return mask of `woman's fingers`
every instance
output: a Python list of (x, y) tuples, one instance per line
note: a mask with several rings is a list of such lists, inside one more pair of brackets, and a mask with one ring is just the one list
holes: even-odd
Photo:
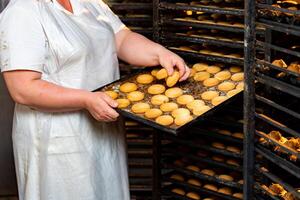
[(104, 93), (102, 93), (103, 97), (103, 100), (111, 107), (116, 108), (118, 105), (119, 104), (108, 95)]
[(174, 70), (174, 66), (172, 62), (173, 61), (169, 59), (165, 59), (161, 64), (163, 68), (165, 68), (167, 71), (169, 76), (171, 76), (173, 74)]
[(183, 81), (187, 79), (190, 75), (190, 68), (189, 67), (185, 65), (185, 72), (183, 76), (181, 77), (179, 81)]

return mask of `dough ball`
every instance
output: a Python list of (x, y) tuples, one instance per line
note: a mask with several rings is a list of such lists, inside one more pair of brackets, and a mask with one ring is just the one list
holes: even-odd
[(156, 122), (157, 123), (164, 126), (168, 126), (172, 124), (173, 124), (174, 120), (172, 117), (173, 116), (167, 115), (163, 115), (161, 116), (160, 116), (155, 120)]
[(180, 108), (173, 110), (172, 113), (171, 113), (174, 118), (181, 116), (190, 116), (190, 111), (188, 109), (184, 108)]
[(229, 71), (233, 73), (237, 73), (242, 71), (242, 68), (238, 66), (233, 66), (229, 68)]
[(224, 96), (218, 96), (214, 98), (213, 97), (212, 101), (211, 101), (214, 106), (216, 106), (220, 104), (228, 99), (228, 97)]
[(201, 172), (200, 171), (199, 167), (198, 167), (194, 165), (190, 165), (186, 167), (186, 169), (197, 172)]
[(227, 92), (227, 96), (230, 97), (234, 96), (242, 91), (243, 90), (238, 89), (234, 89), (232, 90), (231, 90)]
[(201, 187), (201, 185), (202, 185), (200, 181), (196, 179), (189, 179), (187, 182), (192, 185), (198, 186)]
[(117, 100), (118, 94), (118, 93), (114, 91), (105, 91), (105, 95), (106, 94), (111, 97), (111, 98), (115, 100), (116, 98)]
[(244, 138), (244, 134), (243, 133), (235, 132), (237, 133), (233, 133), (232, 136), (236, 138), (243, 139)]
[(225, 145), (222, 143), (218, 142), (214, 142), (210, 145), (212, 146), (219, 149), (225, 149)]
[(116, 100), (118, 104), (118, 108), (122, 108), (120, 109), (128, 107), (130, 105), (130, 101), (127, 99), (116, 99)]
[(232, 159), (229, 159), (225, 162), (228, 164), (236, 166), (240, 166), (239, 162), (236, 160)]
[(182, 175), (178, 174), (174, 174), (169, 178), (179, 181), (184, 181), (184, 177)]
[(150, 119), (153, 119), (158, 117), (162, 115), (163, 113), (160, 109), (154, 108), (152, 109), (150, 109), (145, 112), (145, 116)]
[(156, 77), (157, 73), (159, 70), (160, 69), (154, 69), (151, 71), (151, 75), (155, 77)]
[(194, 64), (192, 68), (196, 71), (199, 72), (200, 71), (204, 71), (208, 68), (208, 64), (204, 63), (198, 63)]
[(174, 73), (170, 76), (166, 78), (166, 83), (168, 87), (172, 87), (179, 81), (180, 75), (178, 71), (174, 71)]
[(120, 86), (120, 91), (126, 93), (127, 93), (137, 90), (138, 87), (137, 86), (135, 83), (127, 82), (123, 84)]
[(156, 78), (159, 80), (164, 79), (168, 77), (168, 73), (166, 69), (162, 68), (164, 69), (160, 69), (156, 74)]
[(177, 87), (173, 87), (175, 88), (170, 88), (166, 90), (165, 95), (170, 98), (177, 98), (177, 97), (182, 95), (183, 93), (182, 89), (181, 89)]
[(218, 89), (221, 91), (229, 91), (235, 88), (235, 84), (231, 82), (227, 81), (224, 82), (218, 85)]
[(243, 90), (244, 88), (244, 82), (241, 82), (237, 84), (236, 89)]
[(185, 195), (185, 191), (181, 189), (177, 188), (175, 188), (171, 190), (173, 191), (171, 192), (181, 195)]
[(142, 74), (138, 76), (136, 80), (138, 83), (143, 84), (151, 84), (149, 83), (153, 82), (154, 78), (152, 75), (148, 74)]
[(167, 96), (163, 95), (154, 95), (151, 99), (151, 103), (154, 105), (160, 105), (164, 103), (169, 102), (169, 98)]
[(194, 101), (194, 97), (191, 95), (182, 95), (180, 96), (176, 99), (177, 103), (181, 105), (185, 105)]
[(179, 115), (179, 116), (175, 118), (175, 123), (177, 126), (181, 126), (193, 120), (193, 117), (190, 115), (185, 115), (187, 116), (183, 115)]
[(193, 109), (193, 114), (197, 116), (199, 116), (203, 114), (209, 110), (210, 110), (210, 107), (205, 105), (202, 106), (198, 107), (197, 107)]
[(216, 78), (221, 81), (227, 80), (230, 79), (231, 75), (232, 74), (228, 71), (220, 71), (222, 72), (217, 72), (219, 73), (215, 74), (215, 78)]
[(189, 192), (185, 195), (188, 197), (192, 199), (199, 200), (201, 199), (199, 195), (197, 193), (193, 192)]
[(224, 174), (222, 174), (218, 176), (218, 178), (228, 181), (233, 181), (234, 180), (232, 176)]
[(205, 169), (201, 170), (201, 173), (209, 176), (215, 176), (216, 173), (212, 170), (210, 169)]
[(203, 71), (205, 72), (199, 72), (195, 73), (194, 78), (195, 81), (203, 81), (209, 78), (210, 78), (210, 73)]
[(215, 74), (221, 71), (221, 68), (217, 66), (209, 66), (206, 70), (208, 73)]
[(203, 85), (207, 87), (210, 87), (218, 85), (220, 81), (218, 79), (214, 78), (209, 78), (203, 81)]
[(215, 91), (206, 91), (201, 94), (201, 98), (204, 100), (211, 100), (216, 97), (219, 96), (219, 92)]
[(139, 91), (134, 91), (127, 94), (127, 99), (129, 99), (131, 101), (140, 101), (144, 99), (144, 93), (143, 93)]
[(233, 197), (235, 197), (239, 199), (243, 199), (243, 193), (235, 193), (234, 192)]
[(193, 100), (193, 101), (186, 104), (187, 108), (190, 108), (188, 109), (193, 110), (198, 107), (205, 105), (205, 102), (202, 100)]
[(236, 153), (240, 153), (241, 152), (240, 148), (233, 146), (227, 146), (226, 149), (228, 151)]
[(161, 104), (160, 109), (164, 112), (171, 112), (179, 107), (178, 106), (176, 103), (170, 102), (168, 102), (166, 103)]
[(214, 191), (218, 191), (218, 189), (215, 185), (211, 184), (205, 184), (203, 187), (203, 188)]
[(218, 188), (218, 192), (226, 195), (232, 195), (232, 189), (228, 187), (224, 187), (219, 189)]
[(244, 73), (242, 72), (238, 72), (240, 73), (237, 73), (231, 76), (231, 80), (234, 81), (238, 82), (239, 81), (243, 81), (244, 79)]
[(144, 113), (150, 109), (150, 105), (146, 103), (138, 103), (134, 104), (131, 108), (132, 112), (137, 113), (135, 114), (140, 114)]
[(165, 90), (165, 86), (160, 84), (153, 84), (155, 85), (151, 85), (148, 89), (148, 93), (151, 94), (155, 95), (160, 94), (162, 94)]

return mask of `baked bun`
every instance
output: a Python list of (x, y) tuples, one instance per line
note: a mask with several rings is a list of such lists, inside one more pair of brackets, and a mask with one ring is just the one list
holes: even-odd
[(177, 87), (173, 87), (175, 88), (170, 88), (166, 90), (165, 95), (170, 98), (176, 98), (182, 95), (183, 93), (182, 89), (181, 89)]
[(217, 199), (213, 198), (207, 197), (209, 198), (205, 198), (202, 200), (215, 200)]
[(175, 188), (171, 190), (173, 191), (171, 192), (181, 195), (185, 195), (185, 191), (181, 189), (177, 188)]
[(161, 95), (154, 95), (151, 99), (151, 103), (154, 105), (160, 105), (164, 103), (169, 102), (169, 98), (167, 96), (163, 95), (159, 94)]
[(235, 197), (239, 199), (243, 199), (243, 194), (241, 193), (235, 193), (234, 192), (233, 197)]
[(220, 81), (218, 79), (214, 78), (209, 78), (203, 81), (203, 85), (207, 87), (210, 87), (218, 85)]
[(159, 125), (167, 126), (171, 125), (174, 121), (175, 120), (171, 117), (173, 116), (167, 115), (164, 115), (157, 117), (155, 121), (157, 122), (155, 123), (161, 124)]
[(201, 98), (204, 100), (211, 100), (216, 97), (219, 96), (219, 92), (217, 91), (206, 91), (201, 94)]
[(244, 88), (244, 82), (241, 82), (237, 84), (236, 89), (243, 90)]
[(211, 101), (214, 106), (216, 106), (220, 104), (228, 99), (228, 97), (224, 96), (218, 96), (214, 98), (213, 97), (212, 101)]
[(177, 103), (181, 105), (185, 105), (192, 102), (193, 100), (194, 102), (194, 97), (191, 95), (182, 95), (180, 96), (176, 99)]
[(192, 171), (200, 172), (200, 171), (199, 167), (192, 165), (190, 165), (185, 168)]
[(160, 69), (154, 69), (151, 71), (151, 75), (155, 77), (156, 77), (157, 73), (159, 70)]
[(184, 177), (182, 175), (178, 174), (174, 174), (169, 178), (179, 181), (184, 181)]
[(209, 110), (210, 110), (210, 107), (205, 105), (202, 106), (193, 108), (195, 109), (193, 109), (193, 114), (197, 116), (199, 116), (203, 114)]
[(115, 100), (116, 98), (117, 100), (118, 94), (118, 93), (114, 91), (105, 91), (105, 95), (106, 94), (111, 97), (111, 98)]
[(236, 138), (243, 139), (244, 138), (244, 134), (243, 133), (235, 132), (237, 133), (233, 133), (232, 136)]
[(231, 76), (231, 80), (238, 82), (239, 81), (243, 81), (244, 79), (244, 73), (242, 72), (238, 72), (240, 73), (236, 73)]
[(193, 117), (190, 115), (184, 116), (186, 115), (181, 115), (177, 117), (176, 117), (174, 122), (176, 122), (174, 123), (178, 126), (181, 126), (193, 120)]
[(191, 68), (190, 70), (190, 74), (189, 77), (193, 77), (196, 73), (197, 71), (195, 69)]
[(149, 84), (153, 82), (154, 78), (152, 75), (148, 74), (140, 74), (142, 75), (138, 75), (138, 77), (136, 79), (137, 82), (141, 84)]
[(201, 183), (201, 182), (196, 179), (189, 179), (187, 182), (192, 185), (199, 186), (200, 188), (202, 184)]
[(240, 153), (241, 152), (240, 148), (233, 146), (227, 146), (226, 149), (228, 151), (236, 153)]
[(225, 174), (221, 174), (223, 175), (219, 175), (218, 178), (228, 181), (233, 181), (234, 180), (233, 177)]
[(242, 68), (238, 66), (233, 66), (229, 68), (229, 71), (233, 73), (237, 73), (242, 71)]
[(130, 105), (130, 101), (127, 99), (116, 99), (116, 100), (118, 104), (118, 108), (125, 108), (129, 106)]
[(120, 87), (120, 91), (126, 93), (127, 93), (137, 90), (138, 87), (137, 86), (135, 83), (127, 82), (125, 83), (123, 83)]
[(180, 108), (173, 110), (172, 113), (171, 113), (174, 118), (182, 116), (190, 116), (190, 111), (188, 109), (184, 108)]
[(232, 195), (232, 189), (228, 187), (222, 187), (224, 188), (220, 188), (219, 187), (218, 192), (226, 195)]
[(197, 193), (193, 192), (189, 192), (185, 195), (188, 197), (192, 199), (199, 200), (201, 199), (199, 195)]
[(206, 70), (208, 73), (215, 74), (221, 71), (221, 68), (217, 66), (209, 66)]
[(244, 185), (244, 180), (242, 179), (237, 182), (242, 185), (243, 183)]
[(150, 105), (146, 103), (138, 103), (134, 104), (131, 108), (132, 112), (137, 113), (135, 114), (140, 114), (144, 113), (150, 109)]
[(223, 135), (226, 135), (231, 136), (232, 134), (230, 131), (226, 130), (218, 130), (217, 132)]
[(235, 84), (231, 82), (227, 81), (222, 82), (224, 83), (219, 84), (217, 88), (221, 91), (226, 91), (224, 92), (229, 91), (235, 88)]
[(226, 159), (222, 156), (217, 155), (213, 156), (212, 155), (212, 160), (219, 162), (224, 162), (225, 160)]
[(166, 84), (168, 87), (172, 87), (179, 81), (180, 75), (178, 71), (174, 71), (174, 73), (170, 76), (166, 78)]
[(156, 78), (159, 80), (164, 79), (168, 77), (168, 73), (166, 69), (162, 68), (164, 69), (160, 69), (156, 74)]
[(203, 81), (209, 78), (210, 78), (210, 73), (203, 71), (201, 72), (199, 72), (195, 73), (194, 77), (193, 77), (195, 81)]
[(156, 118), (162, 115), (163, 113), (160, 109), (154, 108), (152, 109), (150, 109), (145, 112), (145, 117), (149, 118), (150, 119)]
[(212, 146), (219, 149), (225, 149), (226, 148), (224, 144), (219, 142), (214, 142), (210, 145)]
[(144, 93), (143, 93), (139, 91), (134, 91), (127, 94), (127, 99), (129, 99), (131, 101), (140, 101), (144, 99)]
[(218, 191), (218, 190), (217, 186), (216, 186), (212, 184), (205, 184), (203, 187), (203, 188), (214, 191)]
[(204, 104), (206, 103), (202, 100), (193, 100), (193, 101), (186, 104), (187, 108), (191, 110), (193, 110), (197, 108), (198, 107), (206, 105)]
[(160, 109), (164, 112), (171, 112), (179, 107), (178, 106), (176, 103), (170, 102), (166, 102), (168, 103), (164, 103), (160, 105)]
[(204, 63), (198, 63), (194, 64), (192, 68), (196, 71), (199, 72), (200, 71), (204, 71), (208, 68), (208, 64)]
[(236, 160), (232, 159), (229, 159), (225, 162), (228, 164), (236, 166), (240, 166), (239, 162)]
[(160, 84), (155, 84), (151, 85), (148, 89), (148, 93), (151, 94), (155, 95), (160, 94), (162, 94), (165, 90), (165, 86)]
[(230, 79), (231, 75), (232, 74), (228, 71), (221, 71), (217, 73), (217, 75), (216, 73), (214, 77), (221, 81), (222, 81)]
[(212, 170), (210, 169), (204, 169), (200, 171), (202, 172), (201, 173), (209, 176), (213, 176), (217, 174)]
[(227, 92), (227, 96), (230, 97), (234, 96), (242, 91), (243, 90), (238, 89), (234, 89), (232, 90), (231, 90)]

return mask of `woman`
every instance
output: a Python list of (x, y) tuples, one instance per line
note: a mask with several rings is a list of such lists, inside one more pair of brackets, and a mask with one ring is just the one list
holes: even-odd
[(117, 57), (132, 64), (142, 66), (153, 66), (160, 65), (168, 70), (169, 75), (173, 73), (173, 67), (180, 69), (181, 80), (185, 80), (189, 75), (189, 71), (184, 62), (181, 58), (157, 44), (152, 42), (140, 35), (132, 32), (124, 26), (121, 22), (102, 1), (94, 0), (12, 0), (1, 15), (0, 20), (0, 50), (1, 69), (10, 93), (16, 103), (13, 130), (13, 141), (20, 200), (129, 200), (129, 194), (126, 161), (126, 153), (122, 121), (118, 119), (118, 114), (114, 109), (118, 104), (108, 96), (101, 92), (89, 92), (119, 78), (119, 73)]

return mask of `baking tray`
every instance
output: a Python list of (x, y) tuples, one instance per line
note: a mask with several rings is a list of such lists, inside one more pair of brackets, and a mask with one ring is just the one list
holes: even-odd
[[(164, 126), (157, 123), (153, 120), (147, 119), (142, 115), (135, 114), (130, 111), (131, 105), (127, 108), (123, 109), (116, 109), (120, 114), (124, 116), (142, 123), (152, 127), (159, 130), (170, 133), (177, 134), (181, 132), (191, 126), (195, 123), (201, 120), (204, 120), (207, 116), (212, 114), (220, 108), (221, 108), (235, 100), (238, 95), (233, 95), (235, 96), (229, 98), (225, 101), (217, 106), (213, 106), (209, 101), (205, 101), (207, 106), (208, 104), (212, 109), (197, 117), (193, 115), (194, 119), (188, 123), (182, 126), (177, 126), (174, 124), (170, 126)], [(149, 85), (145, 85), (137, 84), (135, 79), (139, 74), (149, 73), (150, 70), (145, 70), (133, 75), (134, 76), (125, 77), (119, 80), (117, 80), (107, 85), (94, 90), (95, 91), (118, 90), (119, 86), (123, 83), (127, 82), (131, 82), (136, 83), (141, 90), (138, 91), (144, 91), (145, 97), (143, 102), (148, 102), (150, 105), (150, 99), (152, 95), (149, 95), (146, 91)], [(179, 83), (174, 87), (179, 87), (184, 90), (184, 94), (191, 94), (197, 99), (202, 92), (210, 90), (214, 90), (219, 91), (215, 88), (207, 88), (195, 81), (191, 77), (187, 81)], [(165, 81), (158, 81), (156, 80), (150, 84), (160, 83), (165, 85)], [(125, 96), (125, 94), (119, 94), (121, 98)], [(226, 94), (220, 91), (221, 96)], [(170, 102), (174, 102), (175, 100), (171, 98)], [(239, 82), (234, 83), (237, 85)], [(168, 114), (167, 112), (163, 114)], [(219, 84), (222, 82), (221, 80)]]

